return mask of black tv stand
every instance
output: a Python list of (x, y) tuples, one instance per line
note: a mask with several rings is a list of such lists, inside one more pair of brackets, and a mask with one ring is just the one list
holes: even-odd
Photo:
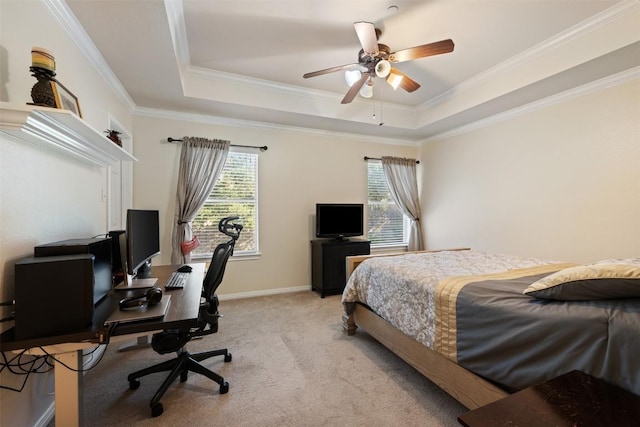
[(366, 240), (354, 239), (343, 239), (342, 240), (336, 239), (320, 239), (312, 240), (312, 289), (320, 293), (322, 298), (330, 294), (338, 294), (342, 292), (346, 283), (346, 257), (354, 255), (365, 255), (370, 254), (370, 242)]

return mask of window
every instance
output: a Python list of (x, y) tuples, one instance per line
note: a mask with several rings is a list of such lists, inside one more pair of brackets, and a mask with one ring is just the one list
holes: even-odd
[(200, 246), (192, 252), (192, 256), (210, 256), (218, 244), (228, 240), (227, 236), (219, 232), (218, 224), (221, 219), (228, 216), (238, 216), (244, 228), (235, 246), (234, 255), (258, 254), (257, 219), (257, 176), (258, 155), (253, 153), (235, 152), (229, 152), (224, 168), (207, 200), (196, 216), (192, 223), (193, 232), (200, 240)]
[(368, 234), (368, 238), (371, 242), (372, 246), (381, 246), (404, 245), (408, 244), (408, 234), (409, 222), (393, 200), (387, 185), (383, 170), (382, 163), (378, 161), (368, 161)]

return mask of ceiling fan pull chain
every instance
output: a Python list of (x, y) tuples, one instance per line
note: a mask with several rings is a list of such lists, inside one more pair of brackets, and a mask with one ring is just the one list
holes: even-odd
[(382, 101), (384, 93), (384, 84), (381, 85), (380, 94), (380, 119), (379, 126), (383, 126), (384, 122), (383, 121), (383, 106)]

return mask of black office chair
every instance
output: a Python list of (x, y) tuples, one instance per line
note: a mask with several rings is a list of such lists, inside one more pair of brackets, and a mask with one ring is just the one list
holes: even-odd
[(215, 293), (223, 278), (228, 258), (232, 255), (235, 244), (242, 230), (242, 225), (233, 223), (239, 217), (228, 217), (221, 220), (218, 226), (219, 231), (230, 237), (229, 241), (219, 244), (215, 249), (203, 283), (202, 295), (203, 300), (200, 306), (198, 320), (198, 327), (190, 330), (167, 330), (154, 334), (152, 338), (152, 348), (160, 354), (176, 352), (178, 357), (132, 373), (128, 376), (129, 388), (135, 391), (140, 385), (139, 378), (152, 373), (171, 371), (150, 402), (151, 411), (153, 418), (163, 414), (163, 406), (159, 401), (172, 383), (179, 376), (181, 382), (187, 381), (189, 371), (204, 375), (220, 385), (220, 394), (228, 393), (229, 385), (223, 377), (208, 369), (198, 362), (216, 356), (224, 355), (224, 362), (232, 361), (232, 356), (227, 349), (223, 349), (194, 354), (189, 353), (184, 346), (192, 339), (215, 333), (218, 329), (218, 319), (223, 316), (218, 312), (218, 299)]

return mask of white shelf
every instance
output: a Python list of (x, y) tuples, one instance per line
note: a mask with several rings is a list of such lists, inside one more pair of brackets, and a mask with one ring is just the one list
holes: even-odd
[(14, 105), (4, 102), (0, 102), (0, 133), (8, 135), (12, 137), (26, 142), (61, 151), (72, 157), (80, 159), (88, 163), (105, 167), (120, 161), (137, 161), (137, 159), (107, 138), (105, 134), (96, 130), (72, 112), (66, 110), (44, 107)]

